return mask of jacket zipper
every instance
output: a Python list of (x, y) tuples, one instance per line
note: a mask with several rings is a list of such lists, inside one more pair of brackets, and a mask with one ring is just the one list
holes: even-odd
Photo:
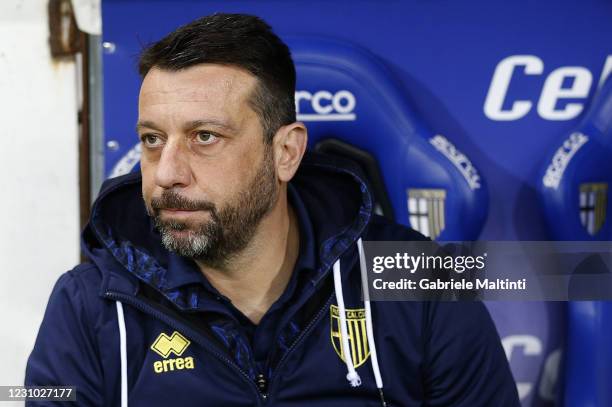
[(117, 300), (135, 307), (145, 313), (149, 314), (179, 331), (183, 332), (198, 342), (206, 351), (214, 356), (239, 373), (242, 378), (246, 381), (257, 396), (258, 404), (267, 400), (268, 394), (261, 391), (261, 387), (250, 378), (247, 373), (242, 370), (238, 365), (206, 343), (206, 341), (199, 333), (188, 326), (174, 320), (141, 300), (137, 300), (128, 295), (107, 291), (104, 296), (110, 299)]
[[(275, 372), (280, 371), (291, 353), (305, 338), (319, 321), (325, 312), (329, 307), (335, 295), (332, 289), (332, 293), (324, 305), (319, 310), (315, 316), (311, 320), (296, 340), (292, 344), (279, 361), (274, 369)], [(274, 389), (274, 385), (276, 382), (277, 373), (276, 373), (271, 376), (266, 384), (267, 390), (267, 394), (271, 394)], [(345, 249), (334, 261), (335, 263), (346, 251)], [(318, 281), (321, 282), (324, 277), (323, 277)], [(353, 267), (354, 263), (349, 266)]]
[[(316, 319), (317, 318), (319, 313), (323, 311), (331, 302), (331, 296), (324, 307), (318, 311), (314, 318)], [(326, 273), (317, 281), (316, 285), (319, 286), (325, 278), (327, 276), (328, 272), (324, 272)], [(277, 334), (274, 340), (274, 343), (278, 343), (278, 339), (280, 335), (280, 334), (281, 333)], [(350, 269), (354, 266), (355, 262), (352, 262), (349, 266)], [(342, 253), (341, 253), (339, 257), (337, 257), (335, 261), (339, 259), (346, 251)], [(279, 360), (279, 363), (275, 366), (278, 366), (280, 362)], [(284, 357), (280, 359), (284, 359)]]
[[(333, 292), (329, 298), (323, 306), (317, 313), (314, 318), (310, 321), (306, 327), (299, 336), (292, 344), (277, 364), (274, 370), (278, 373), (284, 365), (289, 356), (292, 352), (304, 339), (310, 333), (314, 326), (318, 323), (325, 312), (330, 305), (333, 299), (335, 294)], [(272, 392), (273, 386), (276, 382), (275, 378), (279, 375), (276, 373), (270, 378), (268, 389), (270, 394)]]

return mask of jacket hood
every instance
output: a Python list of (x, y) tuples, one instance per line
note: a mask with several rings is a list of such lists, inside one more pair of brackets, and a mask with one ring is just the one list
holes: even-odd
[[(189, 296), (180, 295), (169, 274), (170, 253), (161, 245), (161, 239), (146, 211), (141, 191), (141, 173), (133, 173), (108, 180), (103, 184), (100, 194), (93, 206), (90, 220), (83, 233), (82, 248), (91, 261), (102, 271), (105, 281), (114, 276), (125, 278), (125, 269), (133, 277), (150, 285), (172, 299), (181, 307), (189, 307)], [(356, 165), (343, 159), (309, 151), (305, 156), (295, 176), (289, 184), (296, 190), (303, 202), (311, 219), (317, 255), (317, 266), (313, 278), (315, 284), (327, 273), (337, 258), (353, 244), (363, 232), (370, 220), (372, 212), (372, 199), (364, 177)]]

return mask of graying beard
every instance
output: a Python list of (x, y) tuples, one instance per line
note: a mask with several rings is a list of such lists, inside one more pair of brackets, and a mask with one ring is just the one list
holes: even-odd
[(196, 258), (200, 257), (209, 250), (211, 243), (210, 235), (199, 229), (197, 232), (189, 231), (187, 238), (175, 238), (172, 233), (172, 231), (181, 231), (187, 228), (185, 224), (178, 222), (170, 222), (163, 224), (158, 217), (156, 220), (157, 227), (160, 232), (163, 246), (168, 250), (185, 257)]

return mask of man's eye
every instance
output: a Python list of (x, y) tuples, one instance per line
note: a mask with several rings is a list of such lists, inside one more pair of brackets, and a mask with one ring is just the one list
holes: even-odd
[(197, 143), (206, 145), (211, 144), (217, 141), (218, 137), (215, 135), (209, 132), (203, 131), (199, 131), (201, 132), (196, 132), (195, 136), (195, 140)]
[(141, 140), (144, 145), (148, 147), (153, 147), (159, 145), (162, 141), (160, 137), (156, 135), (152, 134), (145, 134), (141, 136)]

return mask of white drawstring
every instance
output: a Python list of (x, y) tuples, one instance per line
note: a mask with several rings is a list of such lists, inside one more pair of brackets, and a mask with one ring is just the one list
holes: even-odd
[(386, 403), (384, 399), (383, 388), (383, 383), (378, 361), (375, 341), (373, 331), (373, 325), (369, 293), (369, 286), (367, 276), (367, 268), (362, 240), (360, 237), (357, 242), (360, 262), (360, 270), (365, 308), (366, 316), (366, 330), (371, 356), (371, 362), (377, 388), (378, 388), (381, 399), (382, 405), (386, 407)]
[(118, 319), (120, 342), (120, 349), (121, 371), (121, 407), (128, 407), (128, 400), (127, 396), (128, 392), (127, 377), (127, 358), (126, 335), (125, 321), (124, 316), (122, 304), (120, 301), (116, 301)]
[[(383, 383), (378, 361), (374, 336), (370, 301), (367, 277), (367, 267), (361, 237), (357, 241), (360, 264), (360, 270), (364, 299), (366, 319), (366, 330), (371, 358), (371, 362), (376, 384), (381, 400), (381, 405), (386, 406), (383, 393)], [(343, 297), (341, 276), (340, 271), (340, 261), (339, 259), (334, 263), (333, 272), (335, 293), (338, 305), (340, 322), (339, 321), (341, 340), (342, 352), (348, 373), (346, 377), (353, 387), (361, 385), (361, 379), (354, 367), (352, 356), (349, 346), (345, 306)]]

